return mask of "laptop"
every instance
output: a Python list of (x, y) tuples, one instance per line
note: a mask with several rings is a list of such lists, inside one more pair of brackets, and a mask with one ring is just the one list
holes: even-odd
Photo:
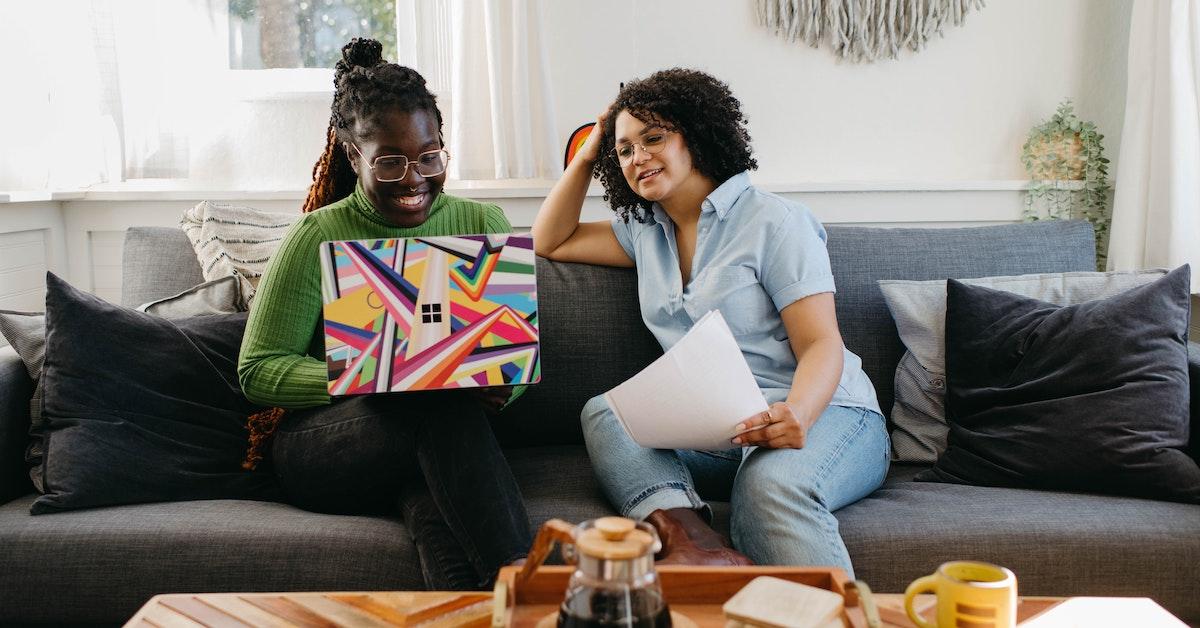
[(333, 396), (527, 384), (540, 382), (540, 355), (534, 251), (530, 234), (488, 234), (323, 242), (320, 250), (325, 346), (329, 393)]

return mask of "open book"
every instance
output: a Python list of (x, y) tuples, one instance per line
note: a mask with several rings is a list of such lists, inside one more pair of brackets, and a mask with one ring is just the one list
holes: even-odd
[(720, 312), (714, 309), (700, 319), (691, 330), (662, 356), (633, 377), (604, 394), (605, 399), (631, 438), (640, 445), (651, 448), (722, 450), (737, 447), (730, 441), (736, 435), (735, 426), (742, 420), (769, 408), (733, 336)]

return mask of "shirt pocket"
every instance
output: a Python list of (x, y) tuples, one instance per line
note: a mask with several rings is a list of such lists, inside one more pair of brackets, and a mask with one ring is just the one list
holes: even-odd
[(759, 281), (754, 270), (745, 266), (718, 266), (705, 269), (695, 280), (685, 301), (685, 310), (695, 322), (711, 310), (720, 310), (733, 335), (771, 333), (778, 324), (778, 315), (769, 296)]

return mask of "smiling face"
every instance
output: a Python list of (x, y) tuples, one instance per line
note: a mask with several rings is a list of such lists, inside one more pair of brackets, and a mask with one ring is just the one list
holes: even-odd
[[(645, 123), (624, 110), (619, 113), (615, 123), (615, 143), (617, 147), (634, 143), (632, 159), (621, 165), (622, 172), (630, 188), (641, 197), (650, 201), (661, 202), (668, 199), (672, 193), (688, 184), (693, 177), (701, 176), (693, 167), (691, 156), (681, 134), (666, 130), (660, 126)], [(643, 148), (643, 144), (654, 142), (659, 139), (660, 145), (650, 147), (658, 152), (652, 154)]]
[(352, 146), (345, 144), (346, 155), (359, 179), (366, 195), (378, 212), (387, 222), (400, 227), (417, 227), (425, 222), (434, 201), (442, 189), (446, 176), (445, 171), (433, 177), (423, 177), (416, 171), (416, 163), (410, 163), (402, 180), (380, 183), (370, 166), (378, 157), (402, 155), (412, 162), (422, 153), (442, 148), (436, 115), (428, 110), (403, 111), (393, 110), (376, 119), (368, 127), (361, 121), (355, 123), (353, 130), (358, 151)]

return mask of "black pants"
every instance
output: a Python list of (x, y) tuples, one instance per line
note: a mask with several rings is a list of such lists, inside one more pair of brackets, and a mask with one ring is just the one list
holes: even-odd
[(275, 436), (273, 448), (274, 467), (289, 501), (311, 511), (345, 514), (403, 514), (417, 548), (427, 586), (438, 591), (489, 588), (499, 567), (526, 555), (532, 542), (530, 525), (521, 494), (480, 404), (461, 390), (394, 395), (371, 395), (335, 400), (331, 405), (288, 413)]

